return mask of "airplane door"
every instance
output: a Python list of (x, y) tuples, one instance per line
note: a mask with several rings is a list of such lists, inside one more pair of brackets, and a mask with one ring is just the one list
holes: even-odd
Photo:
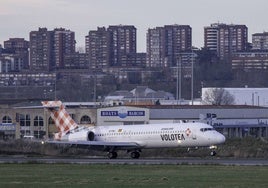
[(192, 135), (192, 139), (195, 140), (197, 139), (196, 134), (193, 133)]

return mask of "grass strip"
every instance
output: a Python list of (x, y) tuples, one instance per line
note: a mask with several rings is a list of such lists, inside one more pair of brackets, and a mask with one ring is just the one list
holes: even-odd
[(71, 164), (0, 164), (0, 187), (70, 187), (108, 187), (110, 188), (117, 187), (188, 187), (204, 188), (213, 187), (221, 188), (222, 187), (244, 187), (256, 187), (260, 188), (268, 187), (268, 181), (267, 177), (268, 171), (268, 166), (232, 166), (210, 165), (105, 165)]

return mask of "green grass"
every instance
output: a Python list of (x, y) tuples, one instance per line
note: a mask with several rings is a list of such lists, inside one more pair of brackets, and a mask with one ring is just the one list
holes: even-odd
[(176, 187), (196, 187), (194, 188), (203, 187), (205, 188), (214, 187), (218, 188), (227, 187), (243, 188), (248, 187), (268, 187), (268, 166), (231, 166), (209, 165), (89, 165), (83, 164), (79, 165), (75, 164), (0, 164), (0, 187), (28, 187), (91, 187), (111, 187), (163, 187), (167, 188)]

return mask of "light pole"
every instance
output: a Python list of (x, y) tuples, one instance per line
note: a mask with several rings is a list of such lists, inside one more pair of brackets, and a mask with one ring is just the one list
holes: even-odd
[(95, 72), (94, 75), (94, 89), (93, 87), (94, 91), (92, 92), (94, 92), (93, 96), (93, 100), (95, 103), (95, 105), (97, 101), (96, 96), (97, 82), (97, 77)]
[(181, 56), (179, 59), (179, 101), (181, 105), (181, 101), (182, 89), (182, 67)]
[(194, 74), (193, 69), (194, 71), (193, 66), (193, 62), (194, 64), (193, 60), (194, 56), (193, 55), (193, 49), (191, 55), (192, 56), (191, 61), (191, 73), (192, 71), (191, 78), (191, 102), (193, 106), (193, 93), (194, 87), (193, 84), (194, 86), (193, 78)]
[(178, 61), (177, 59), (177, 64), (176, 71), (177, 69), (176, 74), (177, 74), (176, 85), (176, 95), (177, 105), (178, 103), (178, 98), (179, 88), (178, 84), (179, 86), (179, 70), (178, 65)]
[(181, 104), (181, 61), (180, 56), (177, 61), (177, 82), (176, 87), (177, 85), (177, 91), (176, 93), (177, 105), (179, 100), (179, 104)]
[(57, 85), (57, 73), (55, 68), (55, 78), (54, 91), (54, 100), (56, 101), (57, 100), (57, 96), (56, 92), (57, 88), (56, 83)]

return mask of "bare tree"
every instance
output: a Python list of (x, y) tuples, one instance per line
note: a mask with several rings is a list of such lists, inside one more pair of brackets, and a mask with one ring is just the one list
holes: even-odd
[(235, 100), (234, 96), (224, 89), (222, 88), (212, 88), (207, 90), (204, 95), (203, 101), (205, 104), (214, 105), (230, 105), (234, 104), (234, 100)]

